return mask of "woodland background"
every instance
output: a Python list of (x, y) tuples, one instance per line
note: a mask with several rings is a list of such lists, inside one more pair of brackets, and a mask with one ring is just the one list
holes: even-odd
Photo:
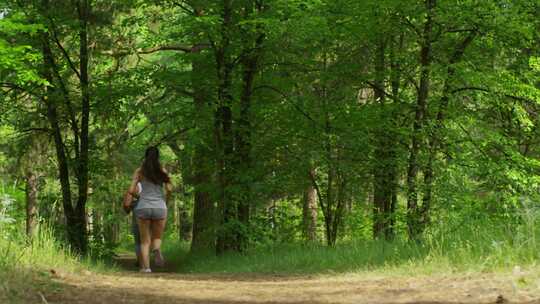
[[(8, 246), (25, 246), (29, 239), (47, 236), (78, 254), (100, 260), (109, 258), (131, 243), (129, 218), (121, 211), (122, 196), (148, 145), (160, 146), (163, 164), (174, 178), (174, 200), (169, 204), (168, 240), (185, 244), (171, 251), (212, 254), (264, 252), (265, 248), (317, 248), (343, 246), (339, 254), (351, 254), (349, 261), (368, 256), (383, 263), (416, 254), (408, 248), (440, 249), (441, 253), (454, 249), (477, 253), (478, 259), (490, 254), (510, 255), (521, 261), (534, 262), (538, 258), (540, 155), (540, 2), (519, 0), (427, 0), (423, 1), (371, 0), (252, 0), (194, 1), (4, 0), (0, 2), (0, 199), (1, 252), (6, 257), (14, 255)], [(384, 250), (381, 254), (365, 255), (371, 245)]]

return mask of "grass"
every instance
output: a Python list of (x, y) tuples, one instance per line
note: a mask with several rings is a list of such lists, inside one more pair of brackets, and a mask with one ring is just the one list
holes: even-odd
[(105, 271), (109, 269), (102, 263), (85, 259), (81, 259), (60, 246), (59, 242), (54, 239), (52, 232), (44, 227), (29, 243), (21, 234), (9, 235), (0, 227), (0, 270), (0, 303), (14, 303), (41, 302), (40, 296), (45, 292), (52, 292), (60, 287), (52, 281), (53, 272), (78, 272), (84, 270)]
[(216, 257), (214, 254), (190, 255), (188, 244), (165, 242), (164, 252), (167, 258), (175, 264), (178, 272), (191, 273), (255, 273), (278, 274), (327, 274), (361, 272), (388, 273), (395, 275), (415, 273), (419, 274), (449, 273), (506, 271), (515, 267), (536, 267), (540, 254), (540, 247), (536, 240), (540, 234), (536, 226), (532, 231), (530, 226), (502, 227), (493, 226), (483, 223), (479, 225), (462, 226), (457, 232), (443, 231), (433, 232), (421, 244), (398, 239), (391, 242), (374, 240), (358, 241), (343, 243), (331, 248), (322, 245), (286, 244), (270, 246), (260, 246), (241, 254), (230, 253)]

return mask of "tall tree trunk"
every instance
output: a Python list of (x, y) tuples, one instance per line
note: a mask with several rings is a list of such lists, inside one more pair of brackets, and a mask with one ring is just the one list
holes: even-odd
[(337, 169), (336, 180), (336, 188), (337, 192), (336, 199), (336, 206), (334, 212), (332, 227), (332, 241), (331, 245), (335, 246), (338, 237), (338, 233), (342, 223), (343, 216), (343, 212), (346, 204), (347, 196), (347, 182), (343, 173), (342, 169)]
[(430, 211), (432, 202), (432, 191), (434, 179), (434, 171), (433, 166), (438, 149), (442, 139), (441, 131), (444, 126), (444, 119), (447, 110), (451, 92), (452, 82), (456, 71), (455, 64), (461, 60), (467, 47), (471, 44), (476, 35), (476, 31), (471, 31), (459, 45), (457, 45), (449, 61), (441, 99), (434, 126), (428, 140), (428, 159), (426, 167), (424, 171), (424, 193), (421, 213), (423, 225), (427, 225), (430, 220)]
[(237, 245), (239, 250), (244, 250), (247, 245), (247, 233), (249, 225), (250, 213), (250, 208), (252, 197), (251, 190), (252, 176), (251, 167), (251, 142), (250, 144), (251, 131), (250, 112), (253, 83), (256, 70), (256, 60), (247, 59), (244, 63), (242, 95), (240, 101), (240, 117), (237, 124), (237, 130), (235, 133), (236, 154), (235, 169), (235, 184), (239, 186), (238, 205), (238, 221), (243, 227), (236, 231)]
[[(327, 179), (326, 202), (325, 222), (326, 230), (326, 238), (328, 246), (335, 246), (335, 239), (333, 239), (333, 234), (332, 230), (334, 218), (333, 208), (334, 202), (334, 198), (333, 187), (335, 175), (335, 169), (333, 168), (333, 164), (331, 164), (332, 160), (330, 158), (330, 167), (328, 168)], [(328, 157), (330, 154), (328, 151)]]
[(346, 183), (343, 179), (342, 173), (334, 164), (328, 169), (327, 176), (326, 195), (322, 195), (319, 187), (313, 174), (311, 174), (312, 183), (316, 190), (320, 207), (323, 213), (325, 228), (325, 233), (327, 244), (328, 246), (332, 247), (336, 245), (338, 235), (338, 231), (341, 223), (346, 202), (345, 187)]
[[(57, 106), (57, 98), (59, 94), (53, 86), (46, 88), (42, 101), (47, 105), (47, 118), (51, 127), (53, 134), (58, 165), (58, 171), (62, 195), (62, 203), (67, 226), (67, 237), (70, 244), (74, 250), (79, 251), (78, 244), (78, 235), (70, 228), (72, 223), (70, 219), (74, 218), (74, 212), (72, 204), (71, 188), (69, 175), (68, 158), (65, 149), (64, 141), (62, 137), (61, 128), (58, 115)], [(51, 84), (54, 84), (53, 74), (54, 66), (54, 58), (50, 46), (50, 38), (48, 32), (44, 32), (41, 36), (43, 59), (43, 78)], [(48, 0), (42, 0), (42, 11), (46, 13), (50, 9)]]
[[(314, 242), (317, 241), (316, 229), (317, 225), (317, 193), (315, 188), (309, 179), (304, 191), (303, 200), (303, 233), (306, 240), (310, 242)], [(309, 176), (316, 175), (315, 169), (310, 169)]]
[[(180, 202), (176, 199), (174, 199), (171, 206), (174, 211), (174, 220), (172, 221), (176, 226), (178, 234), (180, 239), (187, 241), (191, 239), (191, 221), (189, 218), (189, 211), (185, 203), (191, 200), (191, 195), (182, 189), (186, 186), (179, 186), (174, 189), (173, 192), (178, 193), (182, 193)], [(181, 174), (183, 185), (193, 185), (194, 175), (193, 171), (195, 169), (192, 163), (192, 156), (186, 149), (182, 149), (179, 144), (179, 141), (175, 139), (169, 139), (167, 144), (175, 154), (177, 161), (177, 166)]]
[(79, 37), (80, 51), (79, 55), (80, 61), (79, 71), (80, 77), (81, 99), (82, 103), (81, 110), (80, 156), (77, 162), (78, 198), (74, 216), (71, 223), (73, 225), (67, 229), (73, 229), (73, 232), (76, 236), (76, 241), (75, 248), (81, 253), (86, 253), (87, 246), (86, 204), (88, 197), (88, 190), (89, 174), (88, 170), (89, 154), (89, 130), (90, 108), (90, 97), (88, 67), (89, 58), (88, 47), (88, 19), (90, 12), (89, 0), (80, 0), (77, 6), (79, 21)]
[(201, 141), (195, 144), (193, 159), (193, 174), (194, 198), (193, 219), (191, 252), (211, 252), (216, 250), (216, 210), (213, 198), (209, 190), (213, 184), (211, 176), (213, 167), (216, 162), (210, 156), (211, 154), (212, 138), (207, 135), (211, 134), (211, 124), (212, 118), (210, 105), (213, 101), (211, 92), (207, 91), (211, 84), (207, 83), (208, 77), (205, 75), (210, 69), (208, 57), (203, 54), (193, 55), (191, 78), (193, 89), (193, 99), (196, 116), (196, 127), (202, 137)]
[(380, 101), (380, 116), (379, 121), (382, 123), (378, 126), (376, 142), (373, 194), (374, 203), (373, 234), (373, 238), (379, 238), (383, 236), (386, 240), (390, 240), (394, 238), (395, 213), (397, 202), (397, 193), (398, 165), (396, 147), (397, 138), (396, 133), (397, 127), (394, 106), (399, 103), (400, 77), (400, 64), (395, 57), (396, 49), (399, 53), (403, 44), (403, 36), (402, 33), (397, 41), (391, 40), (390, 53), (389, 57), (391, 70), (390, 72), (391, 96), (393, 104), (386, 103), (385, 80), (385, 43), (382, 37), (379, 43), (375, 68), (376, 69), (375, 92), (374, 96), (376, 101)]
[(30, 239), (34, 236), (37, 224), (37, 205), (38, 183), (38, 178), (36, 174), (30, 168), (26, 175), (26, 219), (26, 233), (29, 239)]
[[(389, 121), (390, 125), (388, 134), (389, 152), (389, 161), (391, 164), (388, 168), (388, 181), (390, 185), (391, 201), (389, 208), (388, 214), (390, 214), (389, 225), (385, 235), (387, 240), (395, 237), (395, 219), (397, 204), (398, 181), (399, 175), (398, 158), (397, 160), (398, 153), (396, 149), (396, 144), (399, 140), (396, 132), (399, 127), (396, 115), (396, 110), (393, 108), (390, 111), (390, 116)], [(393, 40), (393, 44), (390, 50), (391, 84), (392, 100), (393, 98), (394, 107), (401, 102), (399, 97), (401, 84), (401, 61), (396, 57), (396, 53), (398, 54), (403, 50), (404, 34), (400, 33), (397, 38), (397, 42)]]
[[(207, 135), (211, 134), (212, 121), (211, 106), (214, 100), (209, 89), (212, 85), (208, 80), (206, 73), (211, 70), (210, 61), (206, 55), (201, 53), (192, 55), (192, 63), (191, 79), (193, 90), (193, 102), (196, 115), (195, 124), (202, 140), (195, 144), (193, 158), (193, 177), (192, 181), (194, 189), (194, 201), (192, 227), (192, 233), (191, 252), (216, 252), (216, 218), (215, 197), (212, 197), (210, 190), (214, 185), (211, 177), (213, 169), (216, 165), (214, 160), (211, 156), (212, 137)], [(195, 18), (203, 15), (204, 4), (199, 1), (190, 1)], [(195, 30), (192, 37), (201, 37), (204, 30)]]
[(179, 228), (178, 226), (180, 240), (186, 241), (190, 241), (192, 238), (192, 228), (193, 226), (191, 222), (188, 209), (185, 205), (186, 204), (182, 203), (178, 205), (179, 221)]
[(230, 188), (233, 184), (233, 174), (231, 171), (232, 167), (233, 149), (232, 115), (230, 106), (221, 106), (218, 110), (216, 118), (220, 127), (218, 130), (219, 134), (218, 140), (221, 153), (219, 161), (219, 190), (220, 194), (219, 201), (220, 225), (220, 229), (217, 240), (217, 253), (220, 254), (227, 251), (236, 250), (237, 246), (235, 228), (237, 217), (237, 206), (234, 197), (234, 190)]
[(103, 234), (104, 228), (104, 223), (102, 213), (98, 208), (94, 208), (96, 209), (91, 209), (91, 211), (88, 216), (88, 221), (91, 222), (91, 227), (89, 228), (90, 232), (89, 235), (90, 235), (93, 242), (93, 243), (102, 244), (104, 243), (104, 237), (103, 239), (104, 233)]
[(389, 151), (392, 147), (392, 143), (388, 141), (388, 133), (390, 132), (386, 112), (385, 102), (386, 98), (385, 89), (385, 45), (384, 38), (380, 37), (378, 43), (375, 61), (375, 86), (374, 95), (375, 101), (379, 106), (379, 120), (381, 123), (377, 126), (375, 156), (375, 160), (373, 194), (373, 238), (376, 239), (382, 236), (386, 236), (389, 225), (389, 219), (392, 215), (388, 213), (391, 204), (392, 194), (392, 185), (389, 181), (391, 175), (389, 170), (392, 165)]
[[(79, 128), (73, 124), (75, 117), (69, 101), (69, 97), (63, 81), (55, 63), (54, 55), (50, 47), (50, 39), (48, 31), (41, 35), (44, 61), (44, 78), (54, 85), (53, 75), (56, 75), (61, 92), (52, 87), (48, 87), (43, 101), (47, 104), (47, 116), (54, 134), (55, 146), (59, 168), (59, 175), (62, 191), (62, 198), (66, 220), (66, 226), (67, 236), (72, 249), (79, 254), (85, 254), (87, 250), (87, 233), (86, 204), (88, 197), (88, 178), (89, 142), (90, 99), (88, 69), (88, 20), (90, 8), (88, 0), (80, 0), (76, 2), (79, 21), (80, 66), (78, 74), (80, 82), (81, 96), (81, 121), (80, 134), (78, 134)], [(78, 190), (77, 202), (74, 209), (70, 184), (69, 165), (68, 156), (65, 149), (65, 143), (62, 137), (62, 131), (58, 113), (57, 101), (59, 93), (63, 93), (70, 116), (75, 140), (80, 139), (80, 145), (76, 144), (74, 148), (75, 154), (75, 168)], [(41, 0), (42, 15), (47, 16), (51, 8), (49, 0)]]
[(222, 22), (221, 29), (221, 39), (215, 51), (216, 55), (218, 86), (218, 99), (219, 107), (216, 112), (216, 124), (217, 144), (220, 152), (218, 164), (218, 168), (220, 195), (219, 201), (220, 223), (221, 230), (218, 235), (216, 250), (218, 254), (237, 249), (236, 236), (234, 230), (237, 217), (237, 205), (234, 196), (234, 191), (231, 187), (234, 175), (233, 168), (233, 164), (234, 140), (232, 126), (232, 77), (233, 61), (230, 48), (232, 29), (232, 0), (223, 0)]
[[(325, 156), (327, 164), (327, 183), (325, 199), (326, 206), (321, 206), (325, 212), (323, 212), (325, 223), (325, 232), (327, 244), (329, 246), (334, 246), (336, 240), (334, 237), (333, 229), (335, 217), (334, 209), (335, 203), (334, 187), (336, 175), (336, 166), (337, 162), (334, 156), (334, 148), (332, 142), (332, 136), (331, 119), (328, 106), (328, 94), (327, 89), (324, 85), (321, 89), (322, 94), (320, 95), (324, 112), (325, 126), (325, 141), (324, 145), (325, 151)], [(323, 71), (327, 71), (327, 55), (325, 51), (323, 58)]]
[[(332, 127), (332, 118), (330, 112), (329, 91), (324, 83), (319, 87), (314, 87), (318, 92), (318, 97), (321, 103), (322, 110), (324, 114), (324, 142), (323, 144), (326, 167), (326, 187), (324, 196), (314, 174), (310, 174), (312, 183), (316, 190), (320, 207), (322, 211), (325, 227), (325, 233), (326, 241), (328, 246), (335, 246), (337, 239), (339, 226), (341, 221), (342, 211), (345, 204), (345, 200), (340, 200), (340, 190), (342, 185), (340, 183), (340, 174), (339, 170), (340, 160), (339, 150), (334, 142), (334, 131)], [(326, 52), (323, 52), (322, 72), (326, 73), (328, 66), (328, 57)]]
[[(211, 183), (210, 165), (212, 164), (212, 160), (208, 157), (209, 153), (208, 149), (204, 144), (198, 143), (195, 149), (194, 158), (194, 174), (193, 181), (195, 190), (194, 199), (191, 252), (206, 251), (215, 251), (216, 240), (215, 229), (215, 206), (209, 191), (209, 187)], [(204, 124), (204, 120), (199, 122)], [(203, 105), (200, 107), (206, 107)], [(202, 100), (203, 103), (206, 101)]]
[[(247, 246), (247, 231), (249, 230), (250, 210), (253, 198), (252, 193), (252, 185), (253, 179), (251, 152), (251, 119), (250, 115), (255, 77), (258, 71), (262, 45), (264, 38), (264, 34), (260, 33), (260, 29), (256, 28), (257, 35), (254, 42), (252, 36), (249, 32), (244, 33), (244, 48), (242, 52), (242, 93), (240, 99), (240, 113), (235, 134), (235, 139), (237, 158), (235, 166), (235, 181), (240, 187), (240, 195), (238, 205), (238, 218), (239, 222), (243, 227), (237, 233), (238, 250), (244, 250)], [(247, 20), (254, 11), (254, 3), (249, 2), (244, 11), (244, 16)], [(259, 10), (263, 8), (258, 7)]]
[(426, 12), (426, 19), (422, 34), (420, 54), (420, 82), (417, 97), (413, 127), (412, 141), (408, 163), (407, 180), (408, 191), (407, 198), (407, 222), (409, 239), (418, 240), (424, 228), (422, 225), (420, 217), (421, 216), (418, 204), (418, 200), (417, 177), (419, 169), (418, 157), (420, 152), (422, 139), (422, 132), (425, 122), (425, 117), (427, 110), (427, 102), (429, 97), (432, 48), (432, 33), (434, 9), (436, 4), (436, 0), (425, 0)]

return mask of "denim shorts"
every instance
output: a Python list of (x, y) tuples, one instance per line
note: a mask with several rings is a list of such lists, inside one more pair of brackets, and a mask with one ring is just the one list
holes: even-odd
[(136, 209), (134, 212), (138, 219), (153, 220), (158, 220), (165, 219), (167, 216), (167, 209), (159, 208), (146, 208), (142, 209)]

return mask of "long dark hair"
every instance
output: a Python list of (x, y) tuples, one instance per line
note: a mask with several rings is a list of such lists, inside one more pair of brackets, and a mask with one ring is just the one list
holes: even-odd
[(141, 168), (143, 177), (155, 184), (160, 185), (164, 183), (168, 183), (170, 180), (168, 174), (164, 172), (161, 166), (159, 159), (159, 151), (157, 147), (151, 146), (146, 149), (145, 156)]

